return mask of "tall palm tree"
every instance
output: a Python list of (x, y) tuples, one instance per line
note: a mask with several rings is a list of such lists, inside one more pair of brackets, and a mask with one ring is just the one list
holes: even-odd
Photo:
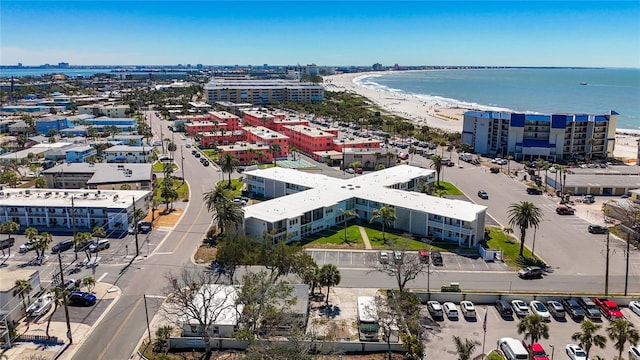
[(274, 160), (274, 166), (277, 166), (277, 163), (275, 154), (279, 154), (282, 150), (280, 145), (276, 143), (272, 143), (269, 147), (271, 152), (272, 152), (273, 162)]
[(442, 168), (442, 157), (439, 155), (433, 155), (431, 158), (432, 163), (431, 166), (436, 172), (437, 176), (437, 184), (439, 187), (440, 176)]
[(508, 223), (513, 227), (518, 227), (520, 231), (520, 249), (519, 254), (521, 258), (523, 255), (526, 232), (530, 227), (538, 228), (543, 219), (543, 215), (542, 210), (532, 203), (527, 201), (522, 201), (519, 203), (510, 205), (508, 212)]
[(594, 323), (588, 319), (584, 319), (581, 324), (581, 330), (574, 333), (571, 337), (571, 339), (578, 342), (581, 347), (585, 350), (586, 354), (586, 358), (589, 358), (589, 353), (593, 345), (600, 348), (604, 348), (607, 340), (605, 336), (596, 333), (603, 326)]
[(339, 284), (341, 280), (341, 276), (339, 271), (337, 267), (333, 264), (326, 264), (320, 269), (318, 283), (319, 281), (320, 286), (327, 286), (326, 305), (328, 307), (330, 287), (335, 286)]
[(609, 338), (614, 342), (614, 347), (619, 351), (618, 358), (622, 359), (622, 353), (627, 342), (636, 345), (640, 340), (640, 334), (633, 324), (629, 320), (623, 319), (619, 319), (612, 323), (606, 330)]
[(218, 207), (221, 202), (228, 201), (230, 200), (230, 193), (223, 183), (218, 183), (215, 188), (203, 194), (203, 200), (209, 212), (213, 211)]
[[(8, 221), (0, 225), (0, 232), (1, 232), (8, 235), (8, 239), (12, 237), (10, 236), (20, 230), (20, 225), (17, 223), (13, 221)], [(8, 247), (8, 254), (10, 257), (11, 253), (11, 247)], [(4, 255), (4, 248), (2, 251)]]
[(473, 353), (476, 347), (481, 344), (476, 340), (464, 339), (464, 342), (459, 336), (453, 336), (454, 341), (458, 355), (458, 360), (467, 360), (471, 359)]
[(590, 161), (591, 161), (593, 154), (593, 147), (597, 144), (597, 140), (593, 137), (587, 140), (587, 144), (589, 145), (589, 150), (587, 159)]
[(52, 300), (53, 302), (54, 308), (52, 312), (52, 315), (48, 317), (47, 326), (45, 332), (46, 336), (49, 337), (49, 332), (50, 324), (54, 314), (60, 305), (63, 305), (65, 301), (65, 297), (68, 295), (66, 290), (60, 287), (54, 287), (51, 291)]
[(231, 174), (236, 170), (238, 162), (237, 160), (231, 153), (227, 152), (223, 156), (220, 162), (220, 166), (223, 173), (227, 173), (228, 175), (228, 187), (232, 186), (231, 185)]
[(238, 226), (243, 223), (244, 219), (244, 210), (238, 205), (229, 200), (221, 202), (218, 207), (215, 208), (215, 213), (213, 219), (222, 233), (232, 228), (237, 229)]
[(541, 338), (548, 339), (549, 337), (549, 327), (541, 316), (536, 314), (532, 314), (523, 318), (520, 322), (517, 327), (518, 334), (524, 334), (529, 337), (532, 343), (537, 343)]
[(27, 306), (24, 300), (25, 300), (25, 294), (28, 299), (29, 304), (31, 302), (30, 295), (30, 294), (33, 289), (31, 282), (27, 280), (16, 280), (13, 292), (13, 296), (14, 296), (18, 295), (21, 299), (23, 304), (23, 306), (26, 310)]
[(354, 217), (358, 217), (358, 215), (355, 211), (351, 210), (349, 210), (339, 209), (344, 217), (344, 241), (347, 242), (347, 225), (348, 219)]
[(385, 205), (379, 209), (374, 211), (369, 223), (372, 223), (379, 219), (381, 223), (382, 227), (382, 233), (383, 241), (385, 241), (385, 227), (392, 222), (397, 220), (395, 213), (395, 209), (391, 207)]
[(44, 232), (37, 236), (35, 240), (34, 248), (38, 257), (40, 260), (40, 264), (42, 264), (42, 261), (44, 257), (45, 252), (48, 248), (50, 244), (52, 241), (52, 236), (49, 232)]

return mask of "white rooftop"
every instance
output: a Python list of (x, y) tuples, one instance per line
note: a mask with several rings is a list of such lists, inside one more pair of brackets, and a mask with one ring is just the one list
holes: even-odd
[(71, 207), (71, 201), (73, 197), (75, 207), (114, 208), (127, 208), (132, 205), (133, 199), (138, 200), (148, 195), (150, 191), (128, 190), (105, 190), (83, 189), (9, 189), (5, 188), (0, 193), (0, 206), (35, 206), (58, 207)]
[(245, 174), (288, 183), (306, 187), (311, 189), (294, 194), (273, 199), (249, 206), (244, 207), (245, 218), (256, 218), (271, 222), (297, 217), (313, 209), (332, 206), (350, 198), (359, 198), (371, 200), (390, 205), (457, 219), (470, 222), (475, 220), (477, 213), (484, 211), (486, 207), (463, 201), (435, 197), (417, 192), (392, 189), (387, 187), (395, 184), (404, 183), (416, 178), (430, 176), (434, 174), (433, 170), (405, 165), (399, 165), (394, 167), (359, 176), (345, 180), (283, 168), (272, 168), (261, 170), (246, 171)]

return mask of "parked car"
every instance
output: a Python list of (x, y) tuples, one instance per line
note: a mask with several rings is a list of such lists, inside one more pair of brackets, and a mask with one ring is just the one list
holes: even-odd
[(615, 302), (609, 299), (605, 298), (593, 298), (594, 303), (597, 305), (601, 312), (608, 320), (613, 321), (625, 318)]
[(470, 301), (461, 301), (460, 304), (461, 311), (464, 317), (467, 318), (476, 318), (476, 312), (474, 304)]
[(595, 199), (593, 195), (587, 195), (583, 196), (582, 202), (586, 204), (590, 204), (595, 203)]
[(389, 262), (389, 256), (387, 252), (385, 251), (381, 251), (379, 255), (381, 265), (382, 264), (388, 264)]
[(9, 238), (0, 239), (0, 249), (6, 249), (12, 247), (15, 243), (15, 238), (11, 237), (7, 237)]
[(452, 319), (458, 319), (458, 311), (454, 303), (452, 302), (445, 302), (443, 305), (443, 310), (447, 317), (447, 318)]
[(443, 319), (443, 308), (441, 304), (437, 301), (428, 301), (427, 304), (427, 308), (429, 312), (433, 319), (434, 318)]
[(90, 245), (94, 242), (91, 240), (86, 240), (75, 245), (75, 252), (78, 252), (83, 251), (90, 247)]
[(511, 303), (514, 313), (519, 317), (524, 317), (528, 315), (529, 315), (529, 310), (526, 303), (524, 301), (515, 299), (517, 300), (512, 300)]
[(532, 195), (540, 195), (542, 194), (542, 190), (535, 188), (531, 188), (531, 187), (526, 189), (527, 193), (527, 194)]
[(551, 301), (547, 301), (547, 307), (551, 315), (556, 318), (565, 318), (565, 311), (561, 303), (557, 301), (553, 300), (549, 300)]
[(89, 293), (78, 291), (74, 291), (69, 294), (69, 304), (79, 306), (91, 306), (95, 304), (97, 299), (95, 295)]
[(27, 242), (19, 247), (19, 253), (25, 253), (35, 249), (35, 242), (31, 241), (27, 241)]
[(640, 301), (633, 300), (629, 302), (629, 306), (628, 306), (630, 310), (640, 316)]
[(566, 298), (561, 300), (561, 304), (562, 304), (564, 308), (566, 313), (574, 320), (579, 322), (583, 319), (585, 315), (584, 311), (576, 299), (572, 298)]
[(529, 306), (531, 313), (537, 315), (541, 317), (546, 321), (551, 321), (551, 315), (547, 308), (542, 302), (536, 300), (532, 301), (531, 301)]
[(536, 266), (530, 266), (522, 269), (518, 271), (518, 276), (523, 279), (540, 278), (543, 276), (543, 272), (541, 268)]
[(201, 156), (202, 155), (198, 152), (197, 152), (193, 155), (197, 158), (200, 158)]
[(194, 148), (191, 152), (193, 156), (194, 155), (199, 152), (195, 149)]
[(588, 297), (579, 297), (577, 300), (580, 305), (583, 309), (586, 317), (597, 320), (601, 319), (601, 314), (598, 306), (594, 303), (592, 299)]
[(579, 345), (575, 344), (567, 344), (566, 347), (566, 352), (570, 359), (575, 360), (587, 360), (586, 354), (585, 352)]
[(102, 250), (109, 249), (110, 247), (110, 243), (108, 239), (101, 239), (97, 242), (92, 243), (89, 247), (89, 251), (92, 252), (98, 252)]
[(419, 250), (418, 254), (420, 258), (421, 262), (425, 263), (429, 263), (429, 254), (427, 250), (423, 249)]
[(61, 253), (70, 249), (74, 246), (73, 240), (67, 239), (69, 240), (64, 240), (58, 243), (52, 247), (51, 252), (53, 254)]
[(477, 194), (481, 199), (488, 199), (488, 194), (487, 192), (483, 190), (479, 190)]
[(531, 357), (532, 360), (549, 360), (549, 356), (544, 349), (542, 345), (538, 343), (534, 343), (530, 344), (523, 340), (523, 344)]
[(506, 317), (512, 317), (513, 315), (513, 311), (510, 304), (505, 300), (497, 300), (495, 305), (496, 309), (501, 316)]
[(575, 210), (573, 208), (566, 206), (558, 206), (556, 209), (556, 213), (560, 215), (573, 215), (575, 214)]
[(592, 224), (588, 226), (588, 232), (594, 234), (606, 234), (610, 231), (609, 230), (607, 227), (599, 225), (593, 224)]
[(394, 251), (393, 252), (394, 263), (399, 264), (401, 264), (403, 261), (403, 253), (400, 251), (396, 251), (398, 250)]
[(640, 345), (631, 345), (628, 352), (629, 354), (629, 360), (640, 360)]
[(431, 254), (431, 259), (434, 266), (442, 266), (443, 264), (443, 258), (441, 253), (437, 251), (432, 251)]

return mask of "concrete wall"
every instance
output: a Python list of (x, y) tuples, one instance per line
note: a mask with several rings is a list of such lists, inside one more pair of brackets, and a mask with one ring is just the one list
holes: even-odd
[[(339, 341), (312, 342), (306, 341), (301, 341), (309, 344), (312, 352), (331, 353), (331, 352), (348, 353), (371, 352), (387, 352), (389, 347), (385, 342), (361, 342)], [(244, 350), (249, 346), (249, 341), (226, 338), (211, 338), (210, 343), (212, 349), (229, 349)], [(194, 349), (196, 350), (205, 348), (203, 338), (184, 338), (169, 338), (169, 349)], [(401, 343), (390, 343), (391, 351), (398, 352), (403, 351)], [(272, 345), (277, 343), (277, 341), (257, 340), (257, 343), (262, 343), (266, 346)], [(282, 345), (289, 346), (294, 346), (294, 342), (282, 341)]]

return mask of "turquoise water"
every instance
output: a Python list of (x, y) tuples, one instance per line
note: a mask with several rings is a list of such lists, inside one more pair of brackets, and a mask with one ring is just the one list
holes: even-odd
[(356, 82), (365, 86), (385, 91), (399, 92), (427, 99), (435, 99), (439, 104), (489, 110), (506, 110), (522, 112), (604, 114), (613, 109), (620, 114), (617, 125), (617, 129), (633, 129), (640, 130), (640, 69), (493, 69), (489, 70), (441, 70), (379, 74), (358, 78)]

